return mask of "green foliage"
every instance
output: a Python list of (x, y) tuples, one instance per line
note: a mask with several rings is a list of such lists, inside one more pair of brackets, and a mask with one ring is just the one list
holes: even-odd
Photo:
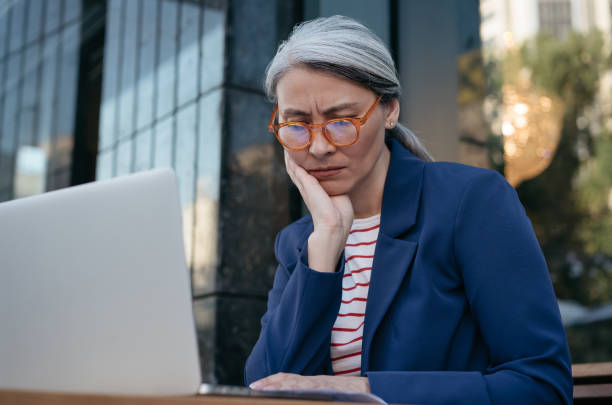
[(509, 50), (503, 59), (489, 65), (491, 77), (489, 95), (500, 99), (501, 83), (519, 84), (521, 77), (526, 71), (533, 86), (557, 95), (563, 100), (564, 114), (560, 141), (550, 166), (539, 175), (520, 184), (517, 191), (533, 224), (549, 266), (557, 295), (560, 299), (572, 299), (590, 307), (612, 300), (612, 214), (610, 210), (612, 183), (612, 135), (595, 133), (590, 129), (600, 125), (606, 117), (597, 117), (591, 113), (600, 87), (600, 79), (604, 71), (610, 68), (611, 56), (605, 53), (603, 35), (597, 31), (586, 34), (571, 33), (566, 40), (556, 40), (549, 37), (539, 36), (527, 42), (518, 50)]
[[(594, 132), (592, 128), (600, 127), (607, 118), (592, 114), (603, 72), (611, 66), (612, 56), (605, 54), (604, 39), (598, 31), (587, 34), (572, 33), (564, 42), (540, 35), (528, 42), (518, 52), (510, 53), (504, 64), (504, 82), (515, 80), (509, 74), (527, 69), (533, 85), (560, 96), (564, 104), (564, 115), (560, 142), (550, 166), (540, 175), (521, 184), (516, 190), (533, 224), (549, 266), (558, 298), (572, 300), (591, 307), (612, 301), (612, 134)], [(611, 320), (598, 323), (569, 328), (567, 334), (574, 362), (612, 360)]]
[(601, 254), (612, 257), (612, 213), (610, 207), (612, 200), (612, 135), (604, 134), (595, 141), (594, 152), (594, 158), (582, 168), (580, 175), (579, 203), (589, 215), (580, 231), (580, 236), (584, 244), (584, 248), (587, 253), (593, 255)]
[(547, 36), (540, 35), (525, 44), (521, 49), (521, 54), (525, 64), (531, 69), (533, 83), (562, 97), (568, 110), (583, 108), (592, 104), (595, 95), (599, 88), (599, 80), (602, 72), (609, 64), (610, 56), (604, 53), (604, 40), (602, 34), (596, 30), (587, 34), (571, 33), (565, 41), (559, 41)]

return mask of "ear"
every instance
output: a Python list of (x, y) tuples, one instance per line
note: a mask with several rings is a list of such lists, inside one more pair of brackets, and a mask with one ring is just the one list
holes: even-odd
[(399, 101), (396, 97), (388, 102), (385, 106), (385, 114), (384, 119), (385, 117), (384, 124), (386, 129), (394, 128), (397, 124), (399, 116), (400, 110), (400, 106)]

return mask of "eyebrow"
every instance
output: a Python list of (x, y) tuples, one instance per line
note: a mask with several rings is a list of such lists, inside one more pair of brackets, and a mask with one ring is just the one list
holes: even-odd
[[(348, 102), (331, 107), (323, 111), (323, 115), (327, 116), (332, 115), (340, 111), (341, 111), (357, 107), (359, 103), (355, 102)], [(288, 108), (289, 109), (282, 110), (281, 114), (285, 116), (289, 115), (290, 116), (305, 116), (307, 117), (311, 115), (310, 113), (302, 111), (298, 109)]]

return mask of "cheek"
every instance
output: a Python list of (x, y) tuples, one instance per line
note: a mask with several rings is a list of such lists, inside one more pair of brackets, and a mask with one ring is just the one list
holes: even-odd
[(374, 131), (366, 131), (362, 130), (359, 141), (353, 145), (356, 147), (347, 152), (352, 161), (357, 162), (360, 168), (366, 170), (368, 165), (379, 155), (380, 149), (384, 143), (384, 132), (379, 134)]
[(286, 149), (286, 150), (288, 154), (299, 166), (304, 167), (304, 162), (306, 161), (308, 154), (305, 150), (300, 151), (296, 151), (288, 149)]

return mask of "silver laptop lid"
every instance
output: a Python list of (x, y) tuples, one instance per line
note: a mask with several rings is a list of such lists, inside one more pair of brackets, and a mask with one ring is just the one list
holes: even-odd
[(189, 275), (185, 260), (181, 226), (181, 214), (175, 174), (167, 168), (75, 187), (0, 204), (0, 389), (42, 390), (102, 393), (162, 395), (196, 394), (201, 381), (191, 297)]

